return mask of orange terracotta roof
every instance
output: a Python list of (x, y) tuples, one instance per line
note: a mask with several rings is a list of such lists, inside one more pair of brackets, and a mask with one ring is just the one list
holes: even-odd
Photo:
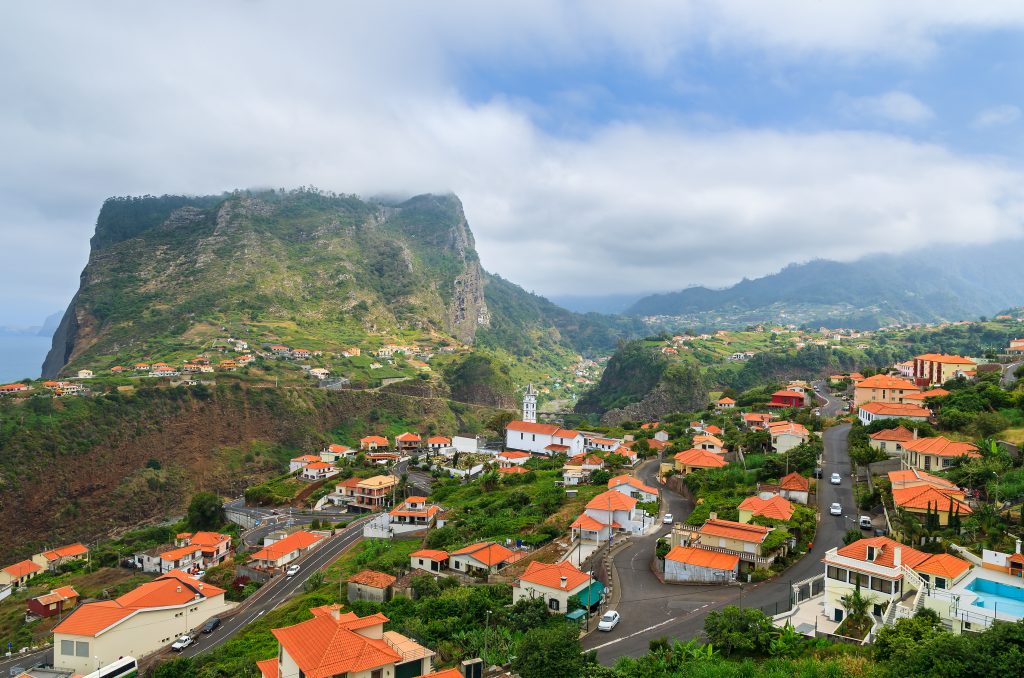
[(959, 457), (965, 455), (972, 458), (977, 458), (981, 456), (976, 445), (965, 442), (953, 441), (942, 436), (921, 438), (903, 444), (904, 449), (922, 454), (946, 457)]
[(718, 447), (722, 447), (724, 444), (722, 440), (713, 435), (702, 434), (693, 437), (693, 443), (696, 447), (697, 443), (708, 442)]
[(367, 569), (354, 574), (348, 578), (347, 582), (383, 589), (393, 585), (398, 579), (392, 575), (377, 571)]
[(443, 550), (421, 549), (410, 554), (412, 557), (423, 558), (435, 561), (447, 561), (449, 557), (449, 553)]
[(686, 466), (709, 468), (717, 468), (726, 466), (727, 462), (719, 455), (707, 450), (695, 449), (691, 449), (676, 454), (674, 458), (677, 462)]
[(376, 443), (380, 445), (388, 445), (389, 442), (387, 438), (382, 437), (380, 436), (372, 435), (361, 438), (360, 443)]
[[(588, 514), (582, 513), (569, 527), (590, 531), (600, 531), (608, 527), (608, 525), (597, 520)], [(613, 523), (612, 527), (616, 528), (620, 527), (617, 523)]]
[(898, 471), (892, 471), (887, 474), (891, 484), (892, 488), (897, 489), (905, 486), (926, 484), (931, 485), (943, 491), (956, 496), (963, 497), (963, 492), (953, 483), (945, 479), (930, 474), (915, 468)]
[(320, 461), (321, 457), (319, 455), (305, 454), (298, 457), (293, 458), (289, 461), (296, 462), (311, 463)]
[(331, 469), (335, 468), (333, 463), (317, 461), (306, 465), (304, 470), (314, 470)]
[(54, 632), (73, 635), (95, 636), (120, 621), (136, 613), (136, 609), (120, 605), (114, 600), (82, 604), (54, 628)]
[(716, 401), (720, 404), (735, 404), (735, 400), (729, 397), (723, 397)]
[(518, 421), (514, 421), (507, 424), (507, 429), (516, 431), (539, 434), (549, 435), (553, 437), (568, 438), (574, 438), (579, 435), (579, 431), (568, 429), (562, 429), (556, 425)]
[(640, 491), (656, 495), (659, 493), (658, 489), (645, 484), (638, 478), (624, 474), (610, 479), (608, 483), (609, 489), (617, 487), (621, 485), (628, 485)]
[(257, 661), (256, 664), (261, 673), (262, 678), (279, 678), (278, 673), (279, 663), (277, 657), (265, 660)]
[(724, 432), (719, 426), (713, 425), (708, 425), (704, 427), (704, 431), (709, 434), (718, 435)]
[(252, 560), (270, 560), (275, 561), (279, 559), (283, 556), (296, 550), (307, 548), (322, 539), (322, 537), (303, 531), (298, 531), (253, 553), (251, 557)]
[(975, 361), (969, 358), (957, 355), (937, 354), (923, 354), (915, 357), (914, 359), (936, 363), (963, 365), (976, 365)]
[(860, 409), (873, 414), (881, 416), (896, 417), (921, 417), (926, 418), (931, 415), (930, 410), (911, 404), (907, 404), (876, 402), (870, 402), (860, 405)]
[(399, 662), (403, 658), (383, 639), (373, 639), (357, 633), (358, 629), (382, 623), (388, 619), (382, 615), (372, 615), (368, 618), (360, 618), (351, 613), (335, 615), (330, 613), (315, 615), (312, 619), (291, 626), (272, 630), (282, 647), (296, 663), (307, 678), (327, 678), (340, 674), (362, 672)]
[(798, 397), (802, 399), (804, 398), (805, 394), (800, 392), (789, 390), (780, 390), (773, 393), (772, 396), (789, 397)]
[(475, 559), (489, 566), (493, 566), (508, 560), (514, 555), (512, 551), (494, 542), (480, 542), (452, 552), (451, 556), (460, 555), (470, 555)]
[(406, 432), (397, 436), (396, 440), (400, 442), (419, 442), (422, 440), (420, 435), (416, 433)]
[[(880, 566), (890, 568), (894, 567), (894, 553), (897, 548), (901, 548), (901, 562), (912, 568), (926, 559), (928, 555), (916, 550), (912, 547), (897, 542), (887, 537), (875, 537), (873, 538), (861, 539), (837, 550), (837, 555), (865, 562), (873, 562)], [(868, 561), (867, 550), (869, 546), (874, 548), (875, 552), (874, 561)]]
[(77, 598), (79, 595), (73, 586), (64, 586), (55, 589), (51, 592), (61, 595), (65, 598)]
[(586, 508), (605, 511), (609, 510), (616, 511), (631, 511), (636, 505), (638, 500), (615, 490), (609, 490), (599, 494), (594, 497), (586, 504)]
[(906, 442), (914, 439), (914, 435), (912, 431), (901, 425), (892, 429), (883, 429), (875, 433), (868, 435), (872, 440), (883, 441)]
[(2, 571), (8, 574), (15, 579), (19, 579), (24, 576), (42, 571), (43, 567), (30, 560), (24, 560), (14, 564), (3, 568)]
[(512, 466), (498, 469), (497, 470), (498, 473), (507, 474), (521, 474), (528, 473), (531, 471), (521, 466)]
[(328, 451), (334, 453), (343, 453), (350, 450), (350, 448), (344, 445), (336, 444), (330, 444), (328, 447)]
[(920, 390), (917, 385), (905, 379), (882, 374), (877, 374), (860, 381), (855, 388), (890, 389), (918, 391)]
[(190, 545), (173, 549), (160, 553), (160, 559), (168, 561), (177, 561), (184, 557), (201, 550), (199, 546), (194, 546)]
[[(568, 561), (564, 561), (554, 564), (547, 564), (534, 561), (529, 563), (526, 570), (520, 577), (520, 581), (523, 581), (555, 589), (571, 591), (590, 581), (590, 575), (582, 572)], [(564, 575), (567, 583), (562, 587), (561, 579)]]
[(451, 438), (444, 436), (432, 436), (427, 439), (428, 444), (448, 444), (452, 443)]
[(809, 491), (810, 485), (810, 480), (795, 471), (780, 479), (779, 485), (780, 489), (792, 491)]
[(926, 510), (930, 508), (939, 512), (947, 512), (959, 506), (959, 515), (967, 515), (973, 513), (971, 507), (958, 498), (931, 485), (924, 485), (915, 487), (894, 488), (892, 491), (894, 503), (897, 507), (912, 509)]
[(775, 495), (768, 499), (762, 499), (757, 496), (749, 497), (739, 504), (738, 510), (750, 510), (752, 515), (786, 521), (792, 517), (794, 510), (792, 503), (780, 496)]
[(910, 399), (923, 401), (928, 398), (937, 397), (943, 397), (951, 394), (948, 390), (940, 388), (937, 388), (925, 391), (904, 396), (905, 401)]
[(81, 543), (70, 544), (59, 548), (44, 552), (43, 555), (47, 560), (51, 561), (63, 558), (84, 556), (89, 553), (89, 549)]
[(954, 579), (969, 569), (971, 564), (950, 554), (943, 553), (941, 554), (932, 554), (925, 560), (912, 568), (916, 571), (947, 578)]
[(503, 459), (511, 460), (516, 459), (528, 459), (532, 457), (532, 455), (526, 452), (516, 451), (503, 451), (497, 455), (498, 458)]
[(702, 535), (722, 537), (744, 541), (759, 543), (763, 542), (770, 530), (766, 527), (720, 519), (709, 519), (697, 531)]
[(674, 546), (665, 557), (668, 560), (706, 568), (733, 571), (737, 569), (739, 561), (739, 557), (735, 555), (707, 550), (705, 549), (680, 546)]
[(765, 413), (745, 413), (741, 415), (743, 420), (747, 423), (761, 423), (763, 424), (769, 422), (773, 417), (773, 415)]
[(416, 678), (463, 678), (463, 674), (456, 668), (450, 668), (426, 674), (422, 674)]

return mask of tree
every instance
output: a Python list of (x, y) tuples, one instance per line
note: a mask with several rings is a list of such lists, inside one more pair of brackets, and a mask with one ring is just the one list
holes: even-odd
[(561, 626), (551, 626), (531, 629), (525, 633), (520, 643), (517, 656), (513, 663), (513, 669), (523, 678), (548, 678), (552, 676), (563, 676), (572, 677), (580, 675), (586, 661), (579, 641), (577, 628), (569, 623)]
[(840, 598), (840, 603), (846, 613), (846, 629), (851, 632), (857, 629), (861, 629), (870, 623), (870, 618), (868, 612), (872, 603), (872, 599), (861, 594), (860, 583), (858, 579), (854, 591)]
[(864, 537), (860, 530), (852, 529), (848, 530), (844, 536), (844, 544), (848, 545), (857, 541)]
[(774, 628), (771, 618), (757, 608), (741, 608), (729, 605), (719, 611), (712, 612), (705, 618), (704, 632), (713, 646), (717, 648), (725, 655), (765, 655), (769, 650)]
[(210, 492), (200, 492), (193, 496), (189, 505), (186, 516), (186, 523), (191, 531), (216, 530), (222, 527), (226, 521), (226, 517), (221, 498)]

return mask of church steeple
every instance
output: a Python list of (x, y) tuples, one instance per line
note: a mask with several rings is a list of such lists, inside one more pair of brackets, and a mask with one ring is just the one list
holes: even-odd
[(536, 424), (537, 410), (537, 393), (531, 382), (528, 386), (523, 397), (523, 404), (522, 421)]

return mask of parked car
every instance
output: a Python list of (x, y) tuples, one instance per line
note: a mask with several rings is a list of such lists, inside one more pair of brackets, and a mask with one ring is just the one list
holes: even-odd
[(840, 503), (832, 503), (830, 506), (830, 514), (835, 516), (842, 515), (842, 509)]
[(816, 467), (814, 470), (813, 474), (815, 478), (820, 478), (823, 476), (823, 472), (821, 468)]
[(841, 485), (841, 477), (839, 473), (832, 473), (830, 477), (830, 483), (834, 485)]
[(298, 573), (301, 569), (299, 565), (290, 565), (286, 570), (286, 576), (291, 577)]
[(874, 536), (878, 537), (881, 536), (887, 536), (888, 532), (886, 528), (875, 528), (873, 532)]
[(193, 644), (194, 644), (195, 640), (191, 635), (183, 635), (176, 640), (171, 646), (172, 650), (179, 652)]
[(213, 631), (221, 624), (221, 620), (217, 617), (213, 617), (208, 620), (205, 624), (202, 629), (202, 633), (207, 634)]
[(621, 619), (620, 614), (616, 611), (607, 611), (601, 618), (598, 624), (598, 630), (603, 631), (612, 631)]
[(872, 529), (873, 526), (871, 518), (868, 516), (863, 516), (863, 515), (859, 517), (859, 524), (862, 529)]
[(663, 524), (671, 524), (674, 522), (674, 518), (673, 514), (669, 513), (667, 513), (663, 518)]

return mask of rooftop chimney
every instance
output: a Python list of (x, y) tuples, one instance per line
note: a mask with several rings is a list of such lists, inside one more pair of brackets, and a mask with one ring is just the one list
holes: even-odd
[(894, 550), (894, 568), (900, 568), (902, 563), (902, 547), (896, 547)]
[(716, 520), (718, 519), (717, 512), (711, 512), (709, 515), (709, 520)]
[(560, 579), (560, 588), (565, 589), (567, 585), (567, 576), (561, 576)]
[(913, 440), (917, 440), (918, 438), (918, 429), (916, 428), (914, 428), (913, 433), (913, 437), (912, 435)]
[(182, 591), (182, 587), (180, 585), (176, 587), (176, 592), (180, 593)]
[(1022, 541), (1021, 539), (1016, 539), (1015, 544), (1015, 553), (1019, 554), (1021, 553)]

